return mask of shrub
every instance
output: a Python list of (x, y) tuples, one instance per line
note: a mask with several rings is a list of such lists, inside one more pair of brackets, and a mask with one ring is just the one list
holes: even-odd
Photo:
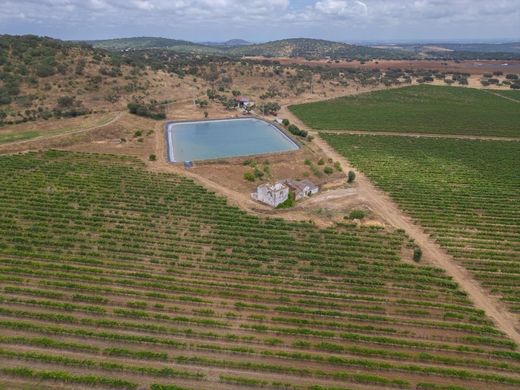
[(41, 64), (36, 67), (36, 73), (38, 77), (46, 77), (51, 76), (55, 74), (55, 68), (52, 66), (48, 64)]
[(151, 154), (149, 157), (149, 160), (152, 161), (156, 161), (157, 159), (156, 155), (155, 154)]
[(348, 173), (347, 182), (350, 183), (354, 182), (354, 181), (356, 177), (356, 175), (354, 171), (350, 170)]
[(299, 129), (296, 125), (292, 124), (290, 124), (287, 129), (291, 134), (302, 137), (306, 137), (308, 135), (307, 131)]
[(323, 171), (328, 175), (332, 174), (334, 171), (332, 167), (328, 166), (326, 166)]
[(254, 176), (258, 178), (262, 178), (264, 176), (264, 172), (263, 172), (257, 168), (255, 168), (254, 171)]
[(413, 255), (413, 259), (415, 262), (419, 262), (421, 260), (422, 254), (422, 250), (418, 247), (417, 246), (414, 250)]
[(73, 106), (75, 98), (70, 96), (60, 96), (57, 101), (59, 106), (63, 108), (65, 108)]
[(365, 212), (362, 210), (352, 210), (349, 215), (349, 219), (363, 219), (365, 216)]
[(9, 104), (11, 103), (11, 99), (9, 95), (8, 95), (6, 91), (2, 90), (0, 90), (0, 105), (4, 105)]
[(140, 116), (146, 117), (157, 120), (161, 120), (166, 118), (165, 114), (161, 107), (157, 105), (151, 104), (146, 105), (141, 103), (131, 102), (127, 106), (130, 113)]
[(325, 163), (323, 159), (324, 158), (320, 158), (318, 162), (318, 165), (324, 165)]
[(284, 119), (283, 118), (282, 123), (285, 127), (289, 126), (290, 123), (288, 119)]
[(276, 209), (282, 209), (295, 207), (294, 206), (296, 202), (295, 200), (295, 196), (294, 192), (290, 192), (288, 198), (282, 203), (277, 206), (276, 205)]
[(245, 173), (244, 174), (244, 179), (248, 181), (253, 182), (255, 181), (255, 177), (253, 173), (251, 172), (247, 172)]

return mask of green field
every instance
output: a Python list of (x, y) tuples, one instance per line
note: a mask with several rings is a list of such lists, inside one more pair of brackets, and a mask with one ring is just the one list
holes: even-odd
[(314, 129), (325, 130), (385, 131), (394, 132), (476, 135), (520, 137), (520, 104), (478, 89), (441, 86), (422, 85), (367, 93), (320, 102), (291, 106), (290, 110), (307, 125)]
[(4, 133), (0, 132), (0, 144), (27, 140), (35, 138), (39, 136), (41, 136), (41, 132), (37, 131), (24, 131), (22, 132), (6, 132)]
[(370, 178), (373, 182), (384, 190), (462, 264), (473, 273), (476, 279), (505, 302), (513, 312), (520, 314), (520, 212), (520, 142), (441, 139), (365, 135), (361, 136), (322, 134), (324, 138)]
[(520, 90), (491, 90), (491, 92), (496, 93), (500, 95), (514, 99), (519, 101), (520, 103)]
[[(0, 350), (0, 388), (59, 388), (166, 389), (262, 388), (299, 390), (364, 389), (511, 389), (520, 387), (520, 356), (515, 347), (441, 270), (422, 265), (407, 264), (399, 259), (406, 240), (402, 233), (345, 225), (322, 230), (309, 223), (291, 223), (276, 219), (259, 219), (227, 205), (225, 201), (180, 175), (149, 173), (134, 159), (88, 154), (50, 151), (0, 157)], [(514, 210), (515, 188), (510, 188), (510, 200), (504, 207)], [(497, 223), (504, 219), (498, 207), (492, 210)], [(487, 180), (494, 183), (500, 180), (492, 174)]]

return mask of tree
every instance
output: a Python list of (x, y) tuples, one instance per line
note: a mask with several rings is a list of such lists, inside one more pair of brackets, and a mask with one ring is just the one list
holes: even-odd
[(356, 177), (356, 175), (354, 171), (350, 170), (348, 173), (347, 182), (350, 183), (354, 182), (354, 181)]
[(261, 111), (264, 115), (269, 114), (276, 115), (276, 114), (281, 108), (281, 107), (278, 103), (274, 102), (269, 102), (261, 105), (259, 107)]
[(213, 89), (208, 89), (207, 91), (207, 95), (210, 100), (214, 100), (216, 98), (217, 94), (215, 90)]
[(206, 100), (200, 99), (196, 99), (195, 102), (195, 104), (199, 106), (201, 108), (207, 107), (208, 105), (208, 101)]
[(282, 123), (285, 127), (289, 126), (290, 123), (288, 119), (284, 119), (283, 118)]
[(63, 108), (67, 108), (72, 106), (74, 105), (75, 97), (73, 97), (65, 95), (66, 96), (60, 96), (57, 101), (59, 106)]

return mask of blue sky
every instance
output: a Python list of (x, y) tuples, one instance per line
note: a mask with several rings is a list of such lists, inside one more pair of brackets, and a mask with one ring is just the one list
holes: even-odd
[(0, 33), (47, 35), (64, 39), (95, 39), (136, 36), (157, 36), (198, 41), (219, 41), (234, 38), (241, 38), (255, 42), (292, 37), (309, 37), (351, 42), (367, 41), (434, 40), (452, 41), (463, 40), (503, 40), (520, 39), (520, 0), (329, 0), (0, 0)]

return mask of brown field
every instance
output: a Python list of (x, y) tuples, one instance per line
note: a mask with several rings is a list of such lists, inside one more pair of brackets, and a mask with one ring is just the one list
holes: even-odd
[(383, 70), (392, 69), (419, 69), (466, 73), (475, 75), (479, 75), (483, 73), (491, 73), (495, 71), (503, 71), (504, 73), (516, 73), (520, 72), (520, 60), (501, 61), (495, 60), (466, 60), (462, 61), (436, 60), (369, 60), (363, 63), (356, 60), (349, 61), (345, 60), (332, 61), (324, 59), (322, 60), (308, 60), (304, 58), (280, 57), (275, 58), (263, 57), (246, 57), (257, 61), (277, 61), (285, 65), (295, 64), (313, 66), (321, 66), (339, 68), (349, 67), (363, 69), (379, 69)]

